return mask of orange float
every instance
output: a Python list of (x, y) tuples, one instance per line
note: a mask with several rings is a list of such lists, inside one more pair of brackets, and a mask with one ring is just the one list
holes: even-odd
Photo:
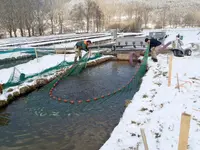
[(82, 103), (82, 100), (79, 100), (78, 102), (79, 104)]
[(90, 102), (90, 99), (89, 99), (87, 100), (86, 101), (86, 102)]
[(71, 104), (74, 104), (74, 101), (70, 101)]

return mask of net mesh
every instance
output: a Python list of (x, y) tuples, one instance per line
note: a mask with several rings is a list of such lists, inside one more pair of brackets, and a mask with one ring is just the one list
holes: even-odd
[[(50, 73), (55, 72), (55, 71), (71, 67), (65, 74), (64, 77), (67, 78), (67, 76), (74, 76), (80, 74), (86, 67), (88, 61), (96, 59), (102, 56), (100, 53), (96, 53), (96, 54), (89, 58), (88, 55), (88, 53), (87, 53), (81, 58), (82, 59), (75, 64), (72, 62), (64, 61), (57, 65), (53, 67), (46, 69), (41, 72), (30, 75), (27, 75), (21, 72), (15, 67), (14, 68), (12, 73), (10, 76), (9, 80), (4, 85), (4, 89), (19, 85), (25, 82), (29, 79), (46, 74), (47, 75)], [(131, 89), (138, 86), (141, 82), (142, 77), (143, 77), (146, 72), (147, 68), (148, 54), (149, 56), (148, 47), (147, 50), (145, 52), (142, 62), (137, 67), (138, 70), (136, 72), (133, 79), (132, 79), (128, 85), (126, 85), (126, 89)], [(50, 84), (50, 86), (55, 83), (61, 79), (61, 77), (60, 77), (56, 79)], [(125, 88), (122, 89), (117, 92), (122, 92)], [(117, 91), (113, 92), (116, 93), (116, 92)]]
[[(134, 89), (138, 89), (142, 81), (142, 78), (145, 74), (147, 70), (147, 65), (149, 52), (147, 47), (147, 49), (145, 52), (143, 59), (140, 63), (136, 65), (136, 70), (131, 79), (129, 83), (120, 88), (119, 88), (112, 92), (106, 93), (103, 95), (95, 97), (89, 98), (87, 100), (73, 101), (70, 100), (71, 105), (72, 104), (86, 102), (91, 102), (92, 100), (96, 101), (97, 100), (104, 99), (108, 99), (114, 95), (120, 95), (125, 93), (123, 92), (131, 91)], [(49, 94), (51, 98), (56, 100), (66, 102), (64, 103), (68, 102), (67, 97), (62, 97), (62, 95), (58, 97), (59, 96), (55, 96), (53, 91), (60, 81), (61, 83), (63, 79), (67, 79), (69, 76), (74, 75), (78, 75), (84, 69), (87, 62), (87, 57), (85, 57), (78, 63), (74, 65), (73, 66), (72, 68), (63, 75), (59, 77), (48, 85), (52, 87), (51, 88), (49, 92)]]
[(67, 68), (71, 66), (72, 65), (71, 69), (68, 72), (69, 75), (76, 75), (80, 73), (86, 66), (88, 60), (93, 60), (98, 58), (102, 56), (101, 54), (97, 53), (92, 56), (93, 57), (88, 58), (88, 54), (87, 52), (77, 64), (74, 64), (74, 62), (63, 61), (59, 64), (53, 67), (46, 69), (41, 72), (30, 75), (27, 75), (21, 72), (15, 67), (14, 67), (13, 71), (10, 76), (9, 80), (4, 85), (4, 89), (19, 85), (28, 80), (29, 79), (46, 74), (48, 75), (50, 73), (54, 72), (58, 70)]

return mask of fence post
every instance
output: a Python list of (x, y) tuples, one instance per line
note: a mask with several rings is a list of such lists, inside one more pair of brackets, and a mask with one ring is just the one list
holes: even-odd
[(180, 131), (179, 140), (178, 150), (187, 150), (188, 141), (189, 133), (190, 125), (191, 115), (184, 113), (183, 112), (181, 119)]
[(169, 70), (168, 83), (168, 87), (172, 86), (171, 85), (171, 81), (172, 71), (172, 54), (169, 59)]
[(66, 53), (67, 49), (66, 51), (66, 45), (65, 47), (64, 56), (64, 60), (65, 62)]
[(54, 46), (55, 54), (57, 54), (57, 50), (56, 52), (55, 44)]
[(179, 79), (178, 72), (177, 74), (177, 86), (179, 90), (180, 93), (180, 88)]
[(145, 149), (145, 150), (149, 150), (146, 137), (145, 133), (143, 128), (140, 129), (143, 141)]

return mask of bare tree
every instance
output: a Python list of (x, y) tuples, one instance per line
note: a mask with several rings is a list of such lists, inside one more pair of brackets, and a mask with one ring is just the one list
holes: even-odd
[(46, 4), (48, 19), (49, 17), (50, 22), (51, 26), (50, 24), (51, 28), (51, 34), (54, 34), (54, 20), (56, 13), (56, 2), (58, 1), (52, 0), (48, 0)]
[(134, 3), (135, 2), (131, 1), (127, 3), (124, 8), (125, 10), (125, 14), (127, 15), (127, 19), (130, 20), (132, 20), (134, 15)]
[(117, 11), (117, 5), (119, 5), (118, 1), (114, 0), (105, 1), (105, 0), (104, 1), (100, 0), (96, 0), (96, 2), (100, 8), (103, 14), (103, 18), (102, 23), (103, 23), (105, 27), (109, 27), (111, 23), (112, 24), (114, 22), (116, 21), (113, 19), (115, 15), (116, 17)]
[(71, 16), (72, 22), (75, 23), (76, 29), (76, 30), (80, 29), (79, 26), (83, 27), (84, 25), (84, 20), (86, 23), (86, 31), (88, 32), (90, 31), (90, 27), (92, 26), (92, 30), (95, 31), (99, 32), (103, 25), (104, 15), (101, 9), (98, 4), (94, 1), (90, 0), (86, 0), (85, 3), (81, 3), (74, 5), (72, 9), (70, 14)]
[(86, 18), (86, 28), (87, 32), (89, 32), (90, 26), (90, 21), (91, 17), (90, 19), (92, 13), (92, 9), (91, 9), (93, 6), (93, 1), (91, 0), (85, 0), (85, 9), (84, 7), (85, 11), (84, 14)]
[(142, 15), (141, 15), (143, 12), (142, 4), (141, 3), (137, 3), (136, 1), (135, 6), (135, 10), (134, 8), (135, 12), (135, 15), (134, 13), (135, 18), (135, 22), (137, 30), (140, 30), (142, 25)]
[(62, 34), (63, 32), (63, 27), (64, 29), (63, 25), (66, 14), (66, 9), (65, 8), (67, 7), (67, 3), (71, 1), (69, 0), (56, 0), (55, 5), (56, 13), (58, 18), (59, 28), (59, 33)]
[(14, 13), (12, 9), (13, 7), (13, 1), (11, 0), (2, 0), (1, 5), (0, 13), (1, 15), (1, 24), (3, 28), (9, 32), (10, 37), (13, 37), (13, 33)]
[(151, 12), (153, 9), (153, 8), (147, 5), (142, 5), (143, 7), (143, 19), (145, 27), (146, 29), (147, 27), (147, 25), (149, 21), (149, 17)]
[(95, 16), (96, 20), (95, 18), (96, 27), (96, 31), (99, 32), (99, 30), (100, 30), (102, 25), (104, 24), (102, 23), (104, 18), (103, 12), (101, 11), (99, 6), (96, 6), (96, 12)]
[(169, 14), (168, 12), (167, 19), (168, 23), (170, 27), (172, 27), (173, 21), (173, 15), (174, 15), (171, 11)]
[(24, 3), (25, 6), (24, 11), (24, 17), (25, 21), (24, 19), (25, 28), (26, 28), (28, 32), (28, 36), (30, 37), (31, 35), (31, 31), (32, 29), (32, 33), (33, 37), (35, 33), (34, 30), (35, 30), (34, 27), (36, 23), (35, 12), (36, 3), (33, 2), (35, 1), (29, 0), (25, 0)]
[(83, 30), (84, 28), (84, 11), (82, 5), (83, 7), (83, 3), (79, 3), (79, 4), (74, 5), (70, 13), (71, 18), (74, 25), (76, 31)]
[(176, 27), (181, 24), (181, 18), (179, 14), (177, 13), (173, 15), (172, 20), (173, 27)]
[(194, 14), (190, 13), (187, 13), (184, 17), (183, 22), (185, 25), (186, 26), (193, 26), (195, 23), (195, 18)]

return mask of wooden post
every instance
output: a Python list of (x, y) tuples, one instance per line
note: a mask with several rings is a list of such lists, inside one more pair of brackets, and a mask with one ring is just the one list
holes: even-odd
[(180, 93), (180, 87), (178, 74), (177, 72), (177, 85)]
[(100, 49), (99, 45), (101, 44), (99, 44), (100, 42), (99, 40), (98, 43), (98, 52)]
[(179, 140), (178, 150), (187, 150), (188, 141), (189, 133), (190, 125), (191, 115), (184, 113), (183, 112), (181, 119), (180, 131)]
[(65, 61), (66, 53), (66, 45), (65, 47), (64, 57), (64, 61)]
[(36, 48), (35, 49), (35, 53), (37, 60), (38, 63), (38, 54)]
[(169, 59), (169, 70), (168, 83), (168, 87), (172, 86), (171, 85), (171, 81), (172, 71), (172, 54)]
[(57, 50), (56, 52), (55, 44), (54, 46), (55, 54), (57, 54)]
[(140, 129), (143, 141), (145, 149), (145, 150), (149, 150), (147, 142), (145, 133), (143, 128)]

